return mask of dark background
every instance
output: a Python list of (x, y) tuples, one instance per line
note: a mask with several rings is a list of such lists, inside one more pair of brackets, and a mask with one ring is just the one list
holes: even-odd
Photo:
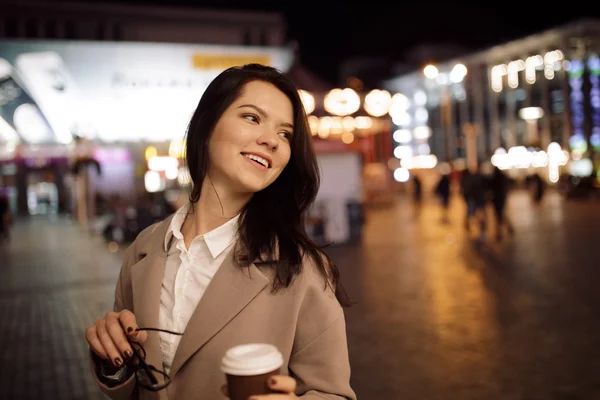
[[(348, 58), (376, 58), (380, 61), (403, 61), (410, 52), (418, 46), (427, 45), (456, 48), (456, 56), (556, 27), (575, 20), (600, 16), (600, 8), (591, 3), (587, 6), (580, 3), (520, 2), (512, 3), (490, 2), (485, 5), (475, 5), (466, 3), (417, 1), (405, 4), (377, 1), (347, 2), (331, 0), (315, 1), (289, 0), (277, 1), (142, 0), (109, 0), (107, 2), (134, 5), (160, 5), (174, 7), (186, 7), (279, 12), (285, 16), (288, 27), (288, 39), (298, 41), (301, 61), (307, 68), (328, 81), (335, 82), (338, 76), (341, 63)], [(436, 62), (436, 52), (431, 51), (431, 61)], [(103, 0), (85, 0), (85, 2), (107, 3)], [(418, 60), (419, 65), (426, 60)]]

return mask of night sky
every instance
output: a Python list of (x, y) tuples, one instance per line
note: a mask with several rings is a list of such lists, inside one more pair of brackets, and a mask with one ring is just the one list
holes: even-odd
[(259, 1), (143, 0), (113, 0), (113, 2), (132, 4), (146, 4), (224, 9), (239, 9), (282, 12), (285, 16), (288, 26), (288, 38), (297, 40), (300, 46), (301, 61), (309, 69), (330, 82), (336, 82), (340, 62), (351, 57), (377, 57), (400, 62), (409, 50), (420, 44), (450, 45), (463, 47), (467, 51), (473, 51), (538, 32), (581, 18), (600, 17), (600, 11), (586, 10), (580, 2), (571, 7), (558, 1), (555, 7), (548, 6), (549, 2), (485, 2), (502, 6), (495, 8), (478, 5), (461, 5), (444, 2), (438, 4), (422, 0), (401, 5), (376, 1), (357, 2), (284, 0), (276, 1)]

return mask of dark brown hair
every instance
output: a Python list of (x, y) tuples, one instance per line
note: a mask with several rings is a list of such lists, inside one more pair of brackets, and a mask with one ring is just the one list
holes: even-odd
[[(236, 258), (241, 266), (247, 266), (251, 263), (270, 266), (275, 269), (274, 291), (289, 287), (294, 279), (301, 271), (303, 257), (310, 257), (323, 276), (326, 283), (332, 286), (340, 304), (348, 307), (351, 303), (339, 280), (339, 270), (327, 254), (307, 236), (305, 228), (305, 215), (316, 197), (320, 182), (320, 177), (306, 114), (297, 90), (289, 78), (274, 68), (256, 64), (229, 68), (220, 74), (210, 83), (199, 102), (188, 127), (186, 143), (186, 159), (193, 184), (189, 200), (193, 204), (199, 200), (203, 181), (207, 174), (209, 163), (208, 143), (216, 124), (226, 110), (241, 94), (246, 84), (251, 81), (263, 81), (272, 84), (288, 97), (293, 107), (293, 118), (294, 134), (292, 139), (290, 160), (278, 178), (269, 186), (253, 195), (241, 212), (238, 231), (240, 241), (236, 251)], [(263, 258), (265, 254), (269, 255), (267, 260)]]

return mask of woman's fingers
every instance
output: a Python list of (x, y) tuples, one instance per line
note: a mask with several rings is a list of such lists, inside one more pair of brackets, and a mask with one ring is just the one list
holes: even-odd
[(127, 335), (130, 339), (142, 344), (146, 341), (147, 337), (147, 331), (135, 331), (138, 327), (136, 317), (130, 310), (124, 310), (119, 313), (119, 321), (121, 326), (123, 330)]
[(96, 325), (92, 325), (86, 330), (86, 334), (85, 336), (92, 351), (99, 357), (104, 360), (109, 360), (109, 357), (97, 335), (96, 329)]
[(99, 319), (96, 324), (96, 332), (99, 339), (105, 351), (115, 367), (121, 367), (123, 364), (123, 359), (112, 338), (107, 329), (106, 323), (106, 319)]
[(294, 393), (296, 389), (297, 384), (295, 379), (291, 377), (287, 376), (273, 376), (268, 379), (269, 388), (275, 391), (285, 393)]

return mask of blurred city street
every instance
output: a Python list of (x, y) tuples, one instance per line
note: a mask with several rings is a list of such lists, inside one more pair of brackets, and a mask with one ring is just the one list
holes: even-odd
[[(596, 201), (567, 202), (551, 192), (537, 208), (525, 192), (517, 192), (509, 199), (508, 211), (517, 232), (501, 242), (476, 243), (464, 234), (462, 200), (453, 198), (451, 223), (443, 226), (438, 205), (430, 199), (417, 212), (408, 200), (401, 200), (391, 208), (368, 211), (362, 244), (332, 247), (329, 251), (340, 266), (345, 287), (357, 304), (347, 311), (348, 336), (353, 376), (352, 382), (359, 399), (600, 399), (600, 302), (597, 292), (599, 273), (596, 262), (600, 232), (600, 208)], [(119, 270), (121, 253), (109, 253), (106, 244), (71, 221), (31, 218), (17, 222), (11, 243), (0, 249), (3, 283), (0, 289), (2, 364), (0, 375), (0, 399), (103, 399), (94, 386), (88, 364), (84, 329), (112, 307), (114, 285)]]

